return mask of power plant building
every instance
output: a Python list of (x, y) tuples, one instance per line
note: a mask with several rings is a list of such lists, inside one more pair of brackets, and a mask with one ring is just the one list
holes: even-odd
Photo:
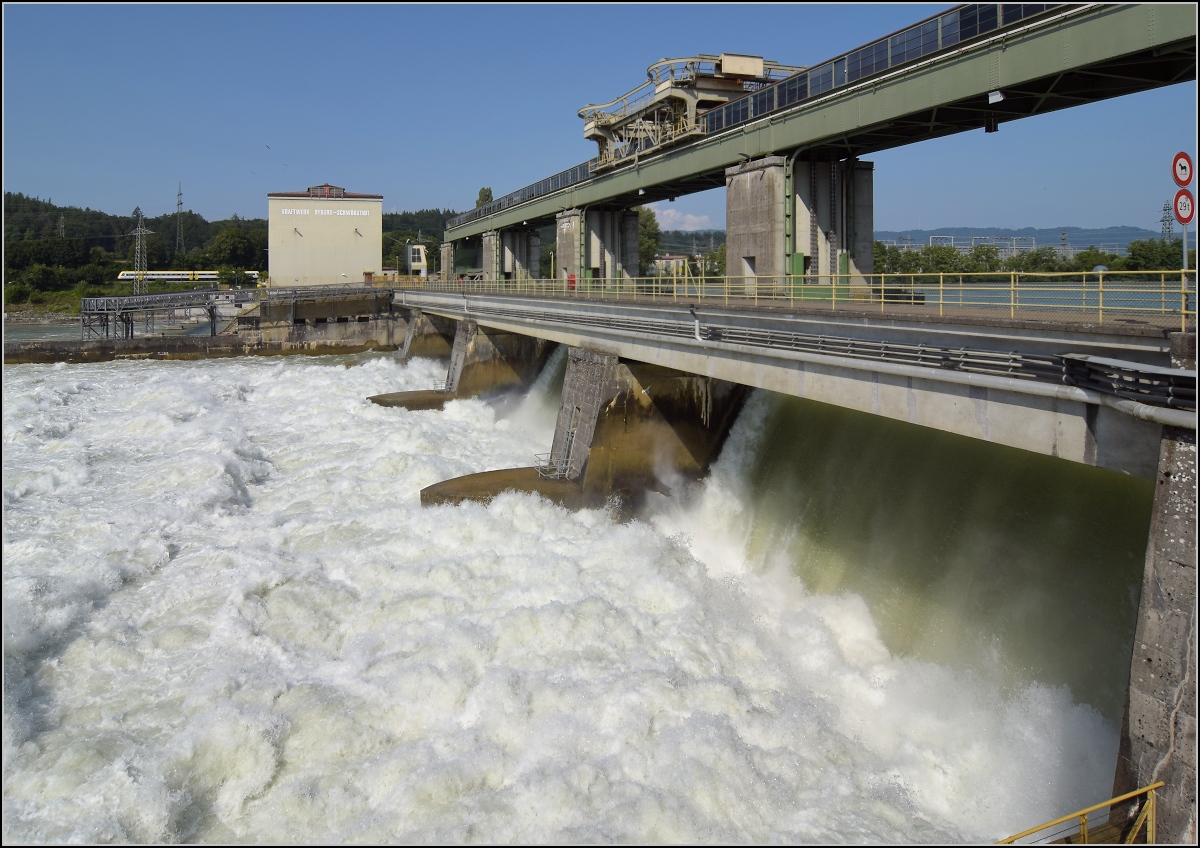
[(270, 286), (313, 286), (370, 282), (382, 273), (382, 195), (353, 193), (327, 183), (299, 192), (268, 193), (269, 216), (268, 257)]

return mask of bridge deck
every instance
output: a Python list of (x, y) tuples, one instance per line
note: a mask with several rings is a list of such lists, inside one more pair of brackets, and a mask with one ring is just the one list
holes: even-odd
[(980, 284), (922, 274), (920, 278), (880, 275), (857, 284), (808, 284), (785, 278), (758, 279), (728, 278), (707, 281), (646, 279), (620, 280), (585, 280), (575, 285), (555, 280), (434, 282), (402, 290), (514, 296), (630, 304), (666, 304), (737, 309), (842, 314), (924, 320), (978, 321), (997, 326), (1048, 325), (1062, 327), (1102, 327), (1107, 331), (1140, 328), (1159, 337), (1166, 331), (1194, 331), (1196, 323), (1195, 271), (1181, 279), (1177, 271), (1172, 279), (1115, 282), (1081, 281), (1007, 280)]

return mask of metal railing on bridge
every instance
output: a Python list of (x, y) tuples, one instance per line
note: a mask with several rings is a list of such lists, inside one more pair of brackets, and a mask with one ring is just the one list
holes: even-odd
[(183, 309), (204, 306), (212, 302), (222, 302), (238, 304), (252, 302), (257, 296), (255, 289), (196, 289), (191, 291), (156, 294), (93, 297), (81, 298), (81, 312), (92, 314), (120, 314), (139, 311), (173, 309)]
[[(1164, 786), (1163, 780), (1150, 785), (1075, 812), (1001, 840), (996, 844), (1058, 844), (1089, 844), (1096, 843), (1153, 844), (1157, 842), (1156, 823), (1156, 791)], [(1128, 811), (1131, 806), (1138, 813), (1124, 822), (1113, 816), (1113, 809)]]
[(1196, 271), (1154, 271), (1047, 273), (923, 273), (919, 274), (738, 276), (668, 276), (629, 278), (423, 281), (400, 289), (549, 297), (575, 299), (716, 304), (725, 306), (839, 310), (920, 317), (926, 316), (1048, 321), (1057, 323), (1146, 325), (1183, 330), (1194, 329), (1196, 313)]
[[(876, 40), (794, 74), (702, 114), (695, 130), (704, 135), (713, 134), (775, 112), (794, 107), (832, 91), (898, 68), (914, 64), (936, 53), (958, 49), (980, 40), (994, 36), (1046, 13), (1073, 14), (1088, 9), (1070, 4), (964, 4), (917, 22), (901, 31)], [(602, 163), (597, 157), (453, 217), (446, 222), (447, 230), (452, 229), (590, 179)]]

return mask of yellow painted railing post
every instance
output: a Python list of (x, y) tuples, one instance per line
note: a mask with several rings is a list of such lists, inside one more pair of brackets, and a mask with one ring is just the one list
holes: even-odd
[(944, 290), (944, 274), (939, 272), (939, 317), (943, 316)]
[(1104, 285), (1104, 273), (1099, 271), (1098, 294), (1098, 309), (1099, 323), (1103, 325)]
[(1015, 303), (1016, 281), (1016, 273), (1013, 271), (1010, 275), (1010, 318), (1015, 318)]
[(1079, 816), (1080, 821), (1079, 824), (1079, 840), (1081, 844), (1088, 844), (1088, 817), (1086, 813), (1084, 813)]
[(1156, 789), (1151, 789), (1148, 793), (1147, 803), (1149, 808), (1147, 819), (1147, 844), (1157, 844), (1156, 831)]
[(1181, 272), (1181, 332), (1185, 332), (1187, 327), (1186, 316), (1187, 318), (1187, 272), (1185, 270)]

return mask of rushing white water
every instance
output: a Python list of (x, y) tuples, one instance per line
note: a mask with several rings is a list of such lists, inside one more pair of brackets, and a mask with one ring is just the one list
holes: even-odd
[(690, 841), (943, 842), (995, 838), (1107, 797), (1117, 730), (1064, 686), (1001, 687), (978, 669), (968, 672), (889, 654), (861, 596), (810, 594), (788, 567), (749, 567), (743, 523), (745, 469), (763, 424), (763, 395), (744, 411), (711, 477), (687, 498), (660, 500), (642, 520), (621, 523), (604, 511), (567, 512), (533, 496), (508, 493), (489, 504), (421, 509), (419, 489), (459, 474), (531, 464), (531, 454), (548, 450), (556, 411), (545, 380), (515, 413), (502, 418), (483, 401), (454, 401), (439, 413), (372, 406), (367, 395), (431, 386), (443, 365), (364, 355), (350, 367), (331, 357), (11, 367), (4, 375), (4, 838), (6, 842), (485, 842)]

